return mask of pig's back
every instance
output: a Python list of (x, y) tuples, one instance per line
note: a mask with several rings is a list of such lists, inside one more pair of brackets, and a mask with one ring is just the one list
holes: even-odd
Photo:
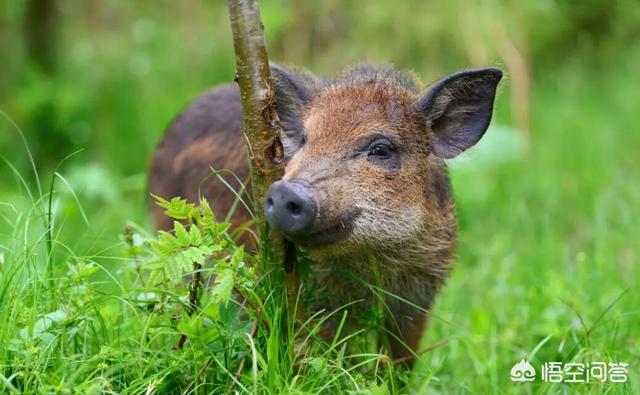
[[(243, 123), (239, 90), (235, 84), (226, 84), (212, 89), (204, 93), (191, 102), (170, 125), (163, 139), (156, 149), (151, 160), (149, 178), (149, 192), (167, 199), (178, 196), (185, 198), (191, 202), (197, 202), (199, 196), (204, 196), (210, 203), (219, 221), (225, 218), (236, 198), (235, 194), (216, 176), (212, 174), (211, 168), (224, 171), (219, 174), (237, 191), (241, 191), (237, 180), (229, 172), (234, 173), (242, 182), (247, 183), (249, 173), (243, 132)], [(157, 229), (170, 229), (173, 221), (163, 215), (163, 210), (153, 202), (151, 210)], [(235, 227), (247, 222), (251, 219), (242, 204), (238, 204), (231, 219)]]

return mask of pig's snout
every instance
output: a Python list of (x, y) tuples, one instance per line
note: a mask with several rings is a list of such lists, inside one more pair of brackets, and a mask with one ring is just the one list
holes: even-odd
[(307, 187), (297, 182), (290, 182), (281, 180), (273, 183), (267, 192), (264, 205), (266, 220), (272, 228), (279, 230), (289, 235), (296, 235), (303, 234), (311, 230), (315, 222), (318, 206)]

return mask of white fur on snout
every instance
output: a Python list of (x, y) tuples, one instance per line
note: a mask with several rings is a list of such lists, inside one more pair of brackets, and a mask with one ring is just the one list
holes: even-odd
[(423, 211), (419, 205), (397, 207), (397, 209), (389, 210), (389, 207), (382, 207), (370, 198), (364, 198), (359, 200), (357, 206), (360, 211), (360, 215), (354, 219), (353, 224), (352, 237), (355, 242), (360, 243), (374, 243), (379, 246), (392, 245), (396, 245), (402, 242), (415, 239), (420, 233), (423, 228)]

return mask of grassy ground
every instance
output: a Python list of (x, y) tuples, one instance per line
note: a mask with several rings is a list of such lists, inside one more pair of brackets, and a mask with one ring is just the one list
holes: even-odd
[[(220, 18), (215, 7), (198, 14), (177, 8), (176, 15), (188, 12), (190, 23), (173, 30), (167, 16), (154, 8), (138, 10), (143, 16), (131, 19), (130, 30), (87, 36), (83, 22), (65, 30), (68, 44), (66, 60), (55, 79), (27, 70), (9, 84), (16, 95), (2, 95), (0, 213), (0, 390), (11, 393), (178, 393), (187, 386), (193, 393), (226, 392), (243, 357), (247, 365), (232, 389), (240, 392), (289, 393), (570, 393), (640, 393), (640, 268), (640, 186), (637, 71), (640, 67), (640, 50), (632, 45), (596, 61), (592, 52), (559, 60), (557, 65), (534, 69), (531, 102), (532, 116), (530, 133), (511, 130), (510, 93), (506, 88), (498, 101), (495, 125), (478, 147), (450, 165), (458, 209), (460, 234), (457, 266), (439, 299), (423, 346), (446, 343), (424, 354), (412, 372), (379, 368), (371, 361), (353, 370), (338, 350), (312, 349), (299, 370), (293, 364), (294, 341), (285, 339), (279, 326), (256, 331), (253, 344), (247, 341), (245, 326), (211, 334), (205, 325), (177, 320), (184, 289), (169, 297), (167, 306), (148, 309), (149, 292), (162, 292), (141, 283), (137, 256), (123, 236), (127, 222), (141, 240), (152, 234), (146, 211), (145, 162), (164, 126), (186, 100), (209, 84), (225, 80), (232, 72), (228, 34), (218, 27), (197, 28)], [(626, 384), (511, 383), (510, 368), (524, 357), (538, 369), (543, 362), (628, 362), (630, 378)], [(327, 49), (332, 58), (312, 60), (322, 72), (368, 54), (375, 58), (396, 59), (379, 47), (364, 54), (355, 49), (344, 56)], [(57, 115), (49, 140), (35, 131), (39, 124), (26, 115), (52, 104)], [(279, 32), (287, 27), (276, 7), (264, 11), (268, 31)], [(288, 59), (301, 55), (274, 34), (276, 53)], [(30, 169), (28, 151), (19, 139), (21, 126), (36, 157), (38, 179)], [(275, 297), (265, 306), (265, 315), (275, 323), (283, 307)], [(420, 71), (424, 64), (412, 61), (410, 48), (395, 48), (406, 56), (401, 62)], [(56, 141), (72, 141), (55, 156), (42, 154)], [(184, 350), (174, 350), (180, 331), (191, 333)], [(202, 34), (220, 37), (211, 47), (200, 45)], [(56, 164), (76, 150), (70, 146), (85, 148), (56, 168)], [(13, 58), (7, 67), (18, 69), (19, 62)], [(358, 35), (349, 39), (366, 47)], [(368, 20), (377, 21), (374, 8)]]

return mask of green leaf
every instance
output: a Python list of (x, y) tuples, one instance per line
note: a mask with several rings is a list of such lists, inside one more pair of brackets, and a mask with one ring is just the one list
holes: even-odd
[(73, 276), (74, 280), (77, 280), (91, 276), (91, 275), (99, 270), (99, 268), (95, 266), (92, 262), (88, 263), (79, 262), (77, 269)]
[(165, 243), (159, 240), (150, 240), (150, 245), (152, 249), (155, 253), (161, 257), (169, 257), (173, 252), (173, 251), (170, 246), (169, 246)]
[(172, 281), (174, 282), (178, 282), (181, 278), (182, 270), (181, 266), (175, 258), (173, 259), (168, 260), (164, 267), (166, 276)]
[(211, 227), (216, 224), (215, 216), (208, 202), (205, 198), (200, 198), (201, 221), (201, 225), (206, 228), (207, 227)]
[(236, 248), (235, 249), (231, 260), (231, 264), (233, 268), (237, 268), (243, 263), (244, 253), (244, 246), (240, 246)]
[(226, 233), (229, 229), (231, 225), (231, 224), (227, 222), (224, 222), (217, 225), (216, 233), (220, 235)]
[(177, 251), (181, 249), (182, 246), (179, 242), (174, 236), (167, 232), (163, 231), (158, 231), (158, 241), (150, 241), (150, 243), (155, 252), (162, 256), (167, 257), (173, 254)]
[(184, 226), (179, 222), (174, 220), (174, 224), (175, 236), (177, 240), (180, 244), (182, 246), (188, 246), (190, 243), (191, 239), (189, 234)]
[(189, 233), (190, 240), (190, 244), (196, 246), (200, 246), (203, 242), (202, 236), (200, 231), (198, 227), (196, 226), (191, 226)]
[(226, 306), (231, 298), (232, 292), (234, 285), (234, 274), (233, 270), (225, 265), (225, 266), (219, 264), (216, 268), (216, 275), (215, 282), (211, 290), (212, 301), (215, 303), (221, 303)]
[(164, 268), (167, 275), (172, 281), (177, 281), (181, 280), (182, 276), (191, 272), (194, 270), (194, 262), (201, 265), (205, 263), (206, 257), (212, 254), (214, 250), (214, 248), (207, 246), (201, 246), (199, 247), (190, 247), (181, 251), (166, 261)]
[(154, 270), (163, 268), (166, 262), (166, 260), (158, 258), (145, 263), (141, 266), (145, 269), (150, 270)]
[(184, 220), (191, 218), (198, 212), (194, 204), (188, 202), (184, 199), (178, 197), (172, 198), (170, 202), (158, 196), (152, 194), (152, 196), (157, 202), (159, 206), (165, 209), (165, 213), (167, 216), (175, 219)]
[(160, 206), (160, 207), (167, 208), (171, 206), (171, 203), (167, 200), (157, 195), (153, 194), (150, 195), (156, 200), (156, 204)]

